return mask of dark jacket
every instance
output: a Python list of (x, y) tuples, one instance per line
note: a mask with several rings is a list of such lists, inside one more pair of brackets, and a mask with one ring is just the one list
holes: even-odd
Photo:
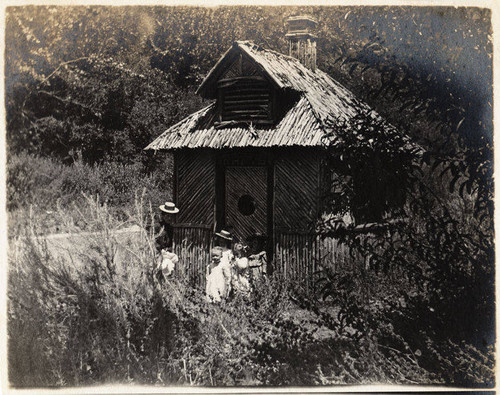
[(173, 241), (173, 228), (171, 224), (167, 223), (159, 223), (158, 235), (155, 240), (157, 250), (160, 251), (163, 249), (170, 250), (172, 249)]

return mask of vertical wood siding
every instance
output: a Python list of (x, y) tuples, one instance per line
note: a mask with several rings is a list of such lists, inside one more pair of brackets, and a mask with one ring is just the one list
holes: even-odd
[[(351, 270), (365, 265), (364, 260), (357, 256), (352, 256), (347, 246), (332, 238), (323, 239), (316, 235), (307, 233), (282, 232), (276, 236), (274, 260), (275, 273), (285, 279), (293, 281), (309, 290), (313, 290), (315, 275), (322, 267), (328, 267), (337, 272), (344, 270)], [(204, 289), (206, 282), (206, 268), (210, 260), (210, 250), (212, 246), (212, 230), (209, 226), (203, 225), (196, 226), (179, 224), (174, 226), (174, 251), (179, 257), (179, 262), (175, 270), (176, 275), (186, 278), (192, 286)]]
[(206, 268), (209, 263), (212, 235), (212, 231), (211, 227), (201, 225), (195, 226), (174, 225), (173, 249), (179, 258), (179, 262), (175, 270), (176, 275), (187, 278), (192, 286), (204, 289), (206, 281)]
[[(330, 267), (337, 271), (355, 269), (357, 265), (364, 265), (358, 257), (353, 257), (346, 246), (332, 238), (322, 239), (314, 234), (314, 225), (320, 211), (320, 201), (321, 174), (320, 169), (321, 155), (319, 151), (299, 149), (279, 152), (274, 158), (274, 198), (273, 202), (274, 222), (274, 267), (277, 273), (293, 281), (301, 282), (310, 289), (314, 274), (322, 267)], [(214, 155), (208, 151), (181, 151), (176, 153), (176, 177), (177, 204), (180, 209), (174, 231), (174, 251), (179, 255), (179, 264), (176, 270), (178, 274), (187, 277), (193, 286), (205, 287), (206, 267), (209, 263), (214, 221), (215, 193), (215, 164)]]
[(215, 189), (215, 163), (212, 153), (205, 151), (183, 151), (176, 153), (175, 157), (177, 173), (176, 188), (177, 194), (176, 199), (176, 203), (180, 210), (176, 220), (180, 223), (187, 223), (209, 225), (213, 225), (214, 217)]
[(319, 203), (320, 163), (319, 152), (316, 154), (308, 150), (298, 150), (292, 154), (285, 152), (276, 158), (275, 169), (274, 225), (276, 229), (292, 231), (312, 231), (318, 214)]

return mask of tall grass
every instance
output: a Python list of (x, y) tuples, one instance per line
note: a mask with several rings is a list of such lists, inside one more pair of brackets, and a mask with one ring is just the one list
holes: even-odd
[[(10, 239), (8, 293), (8, 344), (9, 380), (14, 387), (76, 386), (115, 383), (222, 386), (245, 385), (314, 385), (384, 383), (450, 383), (446, 372), (432, 372), (422, 368), (413, 350), (400, 349), (401, 338), (389, 324), (382, 330), (352, 335), (355, 328), (340, 328), (335, 306), (324, 305), (319, 310), (315, 300), (308, 306), (297, 307), (298, 299), (290, 293), (293, 286), (280, 278), (264, 278), (249, 297), (237, 296), (219, 305), (208, 304), (201, 290), (188, 287), (186, 279), (177, 276), (160, 285), (154, 279), (154, 235), (144, 229), (153, 229), (151, 205), (138, 198), (126, 213), (126, 218), (117, 218), (109, 206), (95, 198), (85, 197), (78, 209), (91, 233), (86, 233), (81, 246), (69, 246), (69, 255), (55, 255), (47, 238), (37, 236), (41, 223), (36, 211), (32, 212), (18, 237)], [(471, 358), (475, 350), (469, 350), (460, 361), (474, 367), (477, 381), (491, 377), (492, 371), (489, 356), (477, 355)], [(125, 238), (116, 230), (134, 222), (141, 230)], [(63, 209), (56, 214), (72, 229), (74, 212), (67, 217)], [(450, 357), (450, 371), (466, 371), (466, 366), (454, 367)]]
[[(337, 382), (364, 382), (384, 379), (384, 370), (372, 364), (369, 368), (378, 372), (375, 376), (366, 366), (357, 367), (356, 373), (341, 374), (346, 368), (343, 358), (354, 353), (366, 352), (379, 355), (377, 350), (358, 350), (356, 345), (330, 329), (327, 337), (316, 337), (314, 320), (297, 319), (297, 308), (290, 300), (287, 283), (281, 280), (264, 279), (250, 298), (235, 297), (219, 306), (207, 304), (202, 291), (188, 287), (182, 277), (171, 279), (161, 286), (155, 282), (153, 274), (154, 259), (153, 236), (144, 230), (152, 217), (146, 205), (138, 199), (127, 221), (137, 223), (143, 230), (123, 243), (114, 231), (123, 223), (116, 220), (108, 206), (88, 197), (81, 210), (94, 233), (85, 237), (85, 249), (75, 249), (67, 258), (54, 256), (45, 238), (38, 236), (36, 211), (21, 238), (11, 240), (8, 295), (9, 379), (15, 387), (62, 386), (117, 382), (128, 382), (148, 384), (239, 385), (320, 384), (338, 369)], [(408, 376), (423, 377), (421, 372), (407, 372)], [(116, 251), (125, 249), (128, 253), (119, 255)], [(410, 379), (402, 375), (399, 379), (404, 382)]]
[[(106, 206), (88, 198), (85, 212), (87, 220), (97, 232), (86, 237), (84, 250), (77, 250), (66, 260), (54, 257), (45, 239), (36, 237), (38, 224), (34, 219), (25, 230), (23, 238), (12, 242), (23, 246), (10, 249), (11, 257), (9, 268), (9, 371), (12, 382), (22, 386), (79, 384), (85, 382), (106, 378), (129, 377), (123, 370), (128, 370), (134, 354), (134, 349), (130, 342), (131, 324), (148, 317), (153, 290), (150, 277), (153, 260), (153, 249), (148, 235), (143, 232), (134, 237), (127, 247), (126, 259), (117, 260), (115, 252), (119, 248), (125, 248), (112, 232), (117, 223)], [(36, 214), (30, 217), (36, 219)]]

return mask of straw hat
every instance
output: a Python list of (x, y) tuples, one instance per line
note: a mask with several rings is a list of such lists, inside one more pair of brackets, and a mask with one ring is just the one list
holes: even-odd
[(216, 232), (215, 235), (224, 239), (231, 241), (233, 240), (231, 233), (225, 230), (221, 230), (220, 232)]
[(160, 210), (166, 213), (175, 214), (179, 212), (179, 210), (175, 205), (173, 202), (165, 202), (165, 204), (159, 206)]

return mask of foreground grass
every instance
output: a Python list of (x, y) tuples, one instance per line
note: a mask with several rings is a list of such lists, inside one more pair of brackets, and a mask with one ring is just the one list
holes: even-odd
[[(237, 297), (220, 305), (207, 305), (202, 291), (188, 287), (182, 278), (176, 277), (161, 286), (155, 283), (152, 271), (154, 262), (153, 235), (143, 230), (124, 242), (116, 236), (115, 229), (134, 223), (146, 230), (146, 221), (151, 216), (140, 201), (123, 218), (117, 219), (112, 210), (93, 199), (87, 199), (79, 209), (94, 236), (86, 238), (86, 247), (66, 257), (54, 256), (42, 238), (38, 238), (40, 224), (36, 211), (30, 214), (20, 238), (12, 238), (11, 243), (20, 247), (10, 249), (8, 302), (9, 362), (9, 379), (14, 387), (70, 386), (115, 383), (222, 386), (245, 385), (316, 385), (382, 383), (454, 383), (459, 376), (471, 375), (469, 381), (481, 385), (492, 381), (492, 358), (470, 348), (449, 344), (447, 349), (429, 345), (427, 355), (409, 345), (392, 325), (381, 322), (371, 329), (362, 331), (339, 324), (339, 308), (302, 296), (295, 286), (279, 278), (265, 278), (248, 299)], [(76, 229), (74, 213), (67, 215), (62, 211), (58, 213), (67, 230)], [(445, 359), (434, 366), (423, 358), (436, 352), (434, 360)]]

